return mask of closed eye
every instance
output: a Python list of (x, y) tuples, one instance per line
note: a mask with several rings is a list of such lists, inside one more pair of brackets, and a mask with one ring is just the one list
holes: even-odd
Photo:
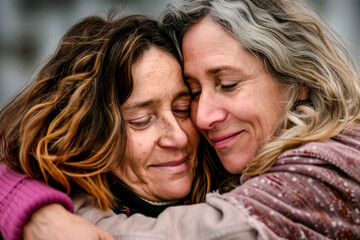
[(138, 119), (140, 120), (135, 120), (129, 121), (129, 124), (136, 128), (143, 128), (147, 127), (150, 123), (152, 119), (152, 117), (148, 117), (148, 118), (144, 120)]
[(183, 118), (189, 117), (190, 113), (190, 108), (186, 108), (188, 109), (174, 109), (173, 112), (176, 117)]
[(221, 89), (227, 90), (231, 90), (237, 86), (238, 84), (238, 82), (235, 82), (237, 83), (226, 85), (221, 85)]
[(191, 92), (191, 100), (194, 101), (198, 101), (201, 93), (201, 91), (197, 91), (195, 92)]

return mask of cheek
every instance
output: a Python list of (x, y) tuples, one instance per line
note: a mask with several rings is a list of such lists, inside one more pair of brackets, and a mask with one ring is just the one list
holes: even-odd
[(268, 102), (268, 105), (265, 105), (265, 108), (264, 108), (262, 113), (258, 114), (262, 117), (262, 121), (261, 123), (263, 128), (265, 132), (265, 137), (267, 138), (275, 134), (276, 135), (279, 128), (281, 124), (281, 121), (283, 117), (286, 104), (282, 103), (283, 99), (275, 99), (272, 103)]
[(132, 132), (129, 131), (128, 137), (127, 148), (126, 146), (125, 158), (124, 169), (129, 169), (127, 168), (135, 169), (140, 168), (145, 164), (146, 164), (147, 157), (151, 154), (152, 147), (151, 147), (154, 143), (153, 139), (150, 139), (149, 136)]
[(195, 126), (190, 133), (189, 131), (188, 137), (189, 141), (189, 142), (191, 145), (193, 149), (197, 150), (200, 140), (200, 133), (196, 130)]
[(182, 120), (179, 124), (180, 126), (187, 136), (190, 144), (193, 146), (197, 146), (200, 140), (200, 135), (196, 128), (195, 127), (192, 121), (192, 119), (188, 118), (184, 120)]
[(188, 140), (187, 146), (186, 148), (196, 153), (200, 139), (200, 135), (196, 128), (195, 127), (191, 119), (192, 118), (187, 118), (178, 121), (180, 127), (186, 135)]
[(196, 121), (197, 113), (198, 103), (196, 101), (192, 101), (191, 105), (190, 114), (191, 120), (194, 125), (196, 125)]

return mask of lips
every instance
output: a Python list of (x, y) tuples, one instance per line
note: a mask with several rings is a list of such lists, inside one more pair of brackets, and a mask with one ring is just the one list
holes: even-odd
[(179, 160), (170, 161), (163, 163), (149, 166), (152, 168), (162, 171), (166, 171), (174, 174), (182, 172), (187, 169), (187, 162), (186, 164), (187, 157), (185, 157)]
[(225, 147), (240, 134), (244, 131), (239, 131), (237, 132), (236, 132), (229, 134), (218, 136), (209, 139), (214, 143), (214, 147), (217, 148), (223, 148)]

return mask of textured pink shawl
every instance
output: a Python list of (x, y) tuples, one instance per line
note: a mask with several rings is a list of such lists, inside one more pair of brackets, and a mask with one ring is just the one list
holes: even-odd
[(360, 127), (350, 132), (339, 134), (332, 138), (322, 141), (309, 143), (297, 148), (284, 152), (278, 159), (275, 165), (265, 173), (248, 180), (243, 176), (241, 180), (242, 185), (222, 196), (229, 198), (241, 208), (245, 207), (249, 214), (263, 224), (264, 230), (270, 239), (284, 238), (289, 239), (360, 239)]

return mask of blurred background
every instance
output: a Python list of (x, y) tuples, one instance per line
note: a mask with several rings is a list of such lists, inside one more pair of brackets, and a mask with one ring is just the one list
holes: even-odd
[[(54, 51), (61, 37), (69, 27), (79, 20), (89, 15), (100, 15), (105, 16), (107, 11), (113, 7), (121, 9), (127, 14), (145, 14), (150, 16), (154, 16), (164, 7), (173, 0), (0, 0), (0, 109), (4, 106), (7, 101), (28, 82), (35, 76), (37, 71), (46, 61)], [(360, 57), (360, 0), (311, 0), (309, 1), (325, 21), (337, 31), (343, 38), (350, 48), (358, 64)]]

